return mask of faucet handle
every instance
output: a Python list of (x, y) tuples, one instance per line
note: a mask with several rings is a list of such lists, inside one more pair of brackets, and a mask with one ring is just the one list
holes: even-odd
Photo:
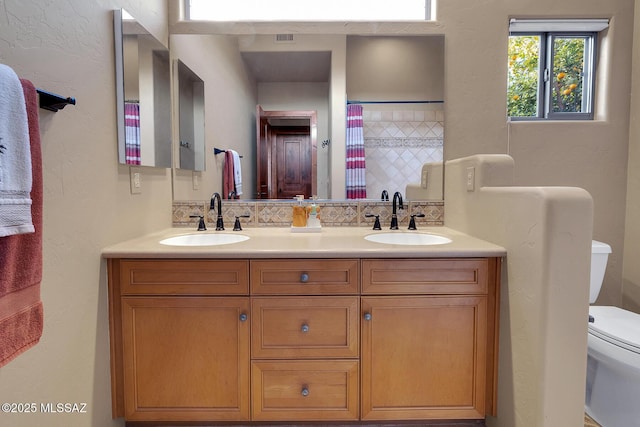
[(236, 215), (235, 220), (233, 231), (242, 231), (242, 229), (239, 217), (245, 218), (249, 218), (250, 217), (249, 213), (244, 215), (237, 216)]
[(424, 213), (420, 213), (418, 214), (414, 214), (410, 216), (410, 221), (408, 229), (411, 230), (417, 230), (416, 224), (415, 221), (415, 217), (419, 217), (420, 218), (425, 217), (425, 215)]
[(379, 215), (369, 214), (365, 214), (365, 217), (369, 218), (371, 217), (375, 217), (375, 221), (373, 226), (373, 230), (381, 230), (381, 225), (379, 219)]
[(198, 226), (197, 231), (206, 231), (206, 225), (204, 220), (204, 216), (198, 215), (191, 215), (188, 217), (193, 218), (199, 218)]

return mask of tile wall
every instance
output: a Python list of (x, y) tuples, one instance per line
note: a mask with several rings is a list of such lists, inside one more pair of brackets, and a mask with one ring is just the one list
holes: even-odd
[(396, 190), (404, 194), (406, 183), (421, 183), (421, 168), (424, 163), (443, 161), (443, 155), (444, 112), (440, 110), (429, 110), (425, 111), (411, 110), (377, 111), (376, 106), (364, 105), (363, 112), (363, 129), (365, 149), (366, 179), (367, 193), (368, 197), (378, 197), (385, 188), (392, 195)]

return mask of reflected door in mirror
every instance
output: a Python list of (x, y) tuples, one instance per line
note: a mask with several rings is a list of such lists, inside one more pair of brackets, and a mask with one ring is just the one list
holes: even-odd
[(258, 198), (281, 199), (290, 199), (298, 195), (304, 195), (307, 199), (316, 194), (317, 180), (317, 113), (313, 111), (264, 111), (258, 104), (257, 109), (257, 178)]

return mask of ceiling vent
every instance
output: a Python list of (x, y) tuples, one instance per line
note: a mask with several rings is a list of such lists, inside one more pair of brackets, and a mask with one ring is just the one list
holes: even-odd
[(293, 34), (276, 34), (275, 39), (275, 43), (293, 43), (295, 42)]

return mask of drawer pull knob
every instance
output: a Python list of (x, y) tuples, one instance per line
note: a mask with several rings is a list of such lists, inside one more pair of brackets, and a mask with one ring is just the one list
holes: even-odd
[(309, 331), (309, 326), (307, 324), (303, 324), (301, 327), (301, 332), (305, 333)]
[(300, 281), (303, 283), (307, 283), (309, 280), (309, 275), (306, 273), (302, 273), (300, 277)]
[(371, 313), (366, 313), (364, 314), (364, 318), (366, 321), (370, 321), (372, 318), (372, 317)]
[(241, 315), (240, 313), (239, 319), (241, 322), (245, 322), (248, 318), (247, 314), (243, 313)]
[(308, 396), (309, 394), (309, 389), (307, 387), (303, 387), (301, 391), (301, 395), (304, 397)]

